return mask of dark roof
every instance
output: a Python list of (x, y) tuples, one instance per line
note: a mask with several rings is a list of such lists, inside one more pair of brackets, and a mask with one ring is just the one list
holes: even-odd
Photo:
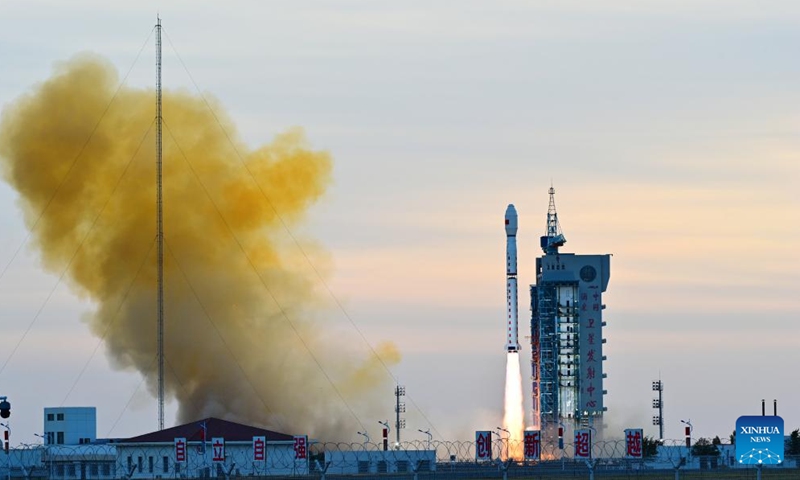
[(172, 443), (175, 438), (184, 438), (188, 441), (202, 441), (202, 423), (206, 423), (206, 440), (210, 441), (213, 437), (222, 437), (227, 441), (252, 441), (253, 436), (265, 436), (267, 441), (293, 441), (293, 436), (256, 427), (237, 423), (212, 417), (208, 418), (126, 439), (119, 439), (114, 443)]

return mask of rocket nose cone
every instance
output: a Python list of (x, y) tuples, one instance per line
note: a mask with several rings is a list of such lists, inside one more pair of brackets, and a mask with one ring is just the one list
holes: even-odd
[(509, 204), (505, 213), (505, 227), (507, 235), (516, 235), (517, 231), (517, 213), (515, 208), (513, 204)]

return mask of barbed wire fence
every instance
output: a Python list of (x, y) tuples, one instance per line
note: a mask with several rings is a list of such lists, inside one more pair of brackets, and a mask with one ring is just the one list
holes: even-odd
[(595, 441), (589, 458), (576, 458), (574, 444), (565, 442), (562, 449), (556, 443), (542, 443), (538, 461), (515, 458), (523, 452), (522, 442), (492, 441), (490, 459), (476, 460), (476, 443), (472, 441), (409, 441), (384, 449), (382, 443), (358, 443), (310, 442), (304, 459), (299, 460), (291, 442), (268, 442), (263, 461), (254, 461), (252, 445), (247, 442), (226, 442), (223, 461), (212, 461), (211, 446), (204, 447), (197, 442), (190, 443), (184, 462), (177, 462), (174, 445), (115, 443), (75, 445), (20, 445), (6, 453), (0, 451), (0, 480), (40, 479), (71, 480), (205, 478), (310, 477), (326, 480), (349, 477), (368, 478), (372, 477), (414, 479), (451, 478), (455, 479), (522, 478), (538, 479), (555, 478), (661, 478), (756, 479), (759, 475), (766, 479), (800, 478), (800, 456), (789, 456), (779, 465), (764, 466), (760, 473), (756, 467), (741, 465), (735, 461), (734, 446), (718, 445), (717, 455), (694, 455), (682, 440), (667, 440), (641, 459), (628, 458), (625, 440)]

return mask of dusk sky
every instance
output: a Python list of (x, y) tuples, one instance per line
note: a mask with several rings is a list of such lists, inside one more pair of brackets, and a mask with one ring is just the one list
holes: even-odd
[[(153, 36), (136, 59), (160, 13), (164, 27), (164, 88), (214, 97), (237, 126), (243, 143), (254, 147), (293, 127), (303, 127), (311, 148), (329, 152), (333, 162), (331, 187), (289, 233), (319, 246), (310, 258), (322, 307), (317, 317), (332, 342), (343, 342), (364, 357), (385, 340), (395, 343), (403, 359), (391, 370), (410, 396), (405, 439), (425, 439), (417, 430), (434, 429), (437, 440), (471, 440), (475, 430), (493, 429), (501, 423), (505, 366), (505, 208), (512, 202), (519, 213), (518, 239), (523, 392), (530, 394), (529, 293), (548, 207), (547, 191), (552, 183), (568, 253), (613, 254), (605, 305), (607, 435), (620, 436), (623, 429), (641, 427), (654, 436), (651, 381), (664, 380), (665, 437), (682, 438), (682, 420), (692, 420), (695, 436), (728, 438), (739, 415), (760, 413), (760, 399), (776, 400), (788, 432), (800, 427), (800, 387), (794, 367), (800, 364), (800, 196), (797, 188), (800, 171), (800, 3), (793, 1), (523, 1), (153, 2), (0, 0), (0, 108), (4, 108), (51, 76), (55, 65), (85, 51), (107, 58), (131, 88), (152, 88), (155, 76)], [(157, 404), (135, 371), (114, 369), (83, 319), (96, 305), (42, 265), (40, 254), (29, 239), (15, 189), (0, 181), (0, 269), (8, 267), (0, 279), (0, 393), (11, 400), (15, 440), (34, 443), (41, 430), (44, 406), (97, 406), (99, 437), (130, 437), (156, 429)], [(377, 439), (381, 420), (393, 419), (392, 380), (387, 380), (382, 416), (360, 418)], [(167, 426), (175, 424), (175, 402), (167, 406)], [(288, 231), (280, 241), (292, 245)], [(296, 266), (313, 272), (307, 261)]]

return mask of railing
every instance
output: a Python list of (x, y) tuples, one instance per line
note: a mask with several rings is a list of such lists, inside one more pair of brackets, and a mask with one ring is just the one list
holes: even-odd
[(800, 478), (800, 457), (789, 456), (779, 465), (764, 466), (760, 472), (754, 467), (738, 464), (733, 445), (719, 445), (717, 455), (696, 455), (681, 441), (665, 441), (658, 448), (645, 449), (643, 458), (630, 458), (625, 440), (596, 441), (592, 446), (590, 458), (576, 458), (574, 445), (565, 441), (563, 450), (550, 443), (542, 443), (539, 460), (522, 460), (524, 444), (502, 440), (493, 441), (490, 459), (476, 460), (475, 441), (411, 441), (385, 451), (379, 443), (310, 443), (305, 459), (298, 459), (292, 444), (268, 445), (264, 459), (256, 460), (249, 442), (228, 442), (221, 461), (213, 461), (214, 452), (208, 443), (204, 452), (191, 442), (183, 462), (177, 462), (174, 445), (97, 444), (66, 446), (23, 445), (5, 454), (0, 451), (0, 479), (103, 480), (107, 479), (174, 478), (286, 477), (307, 476), (326, 478), (349, 476), (413, 478), (434, 476), (458, 479), (491, 478), (639, 478), (664, 478), (755, 479), (759, 474), (768, 479)]

